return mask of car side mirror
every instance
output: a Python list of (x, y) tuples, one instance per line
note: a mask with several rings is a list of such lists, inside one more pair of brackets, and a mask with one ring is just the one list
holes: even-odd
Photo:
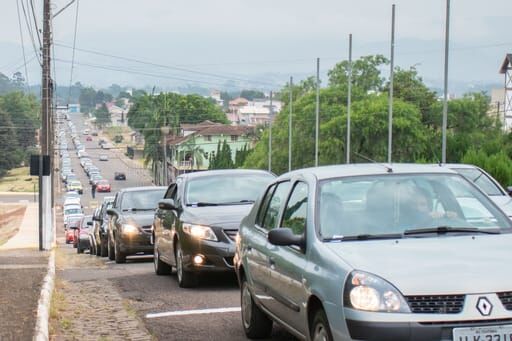
[(512, 186), (508, 186), (507, 189), (506, 189), (510, 197), (511, 195), (512, 197)]
[(173, 199), (163, 199), (158, 202), (158, 208), (164, 210), (178, 210)]
[(288, 246), (295, 245), (304, 248), (305, 244), (304, 236), (300, 235), (295, 235), (290, 228), (284, 227), (273, 229), (273, 230), (269, 231), (268, 236), (268, 240), (271, 244), (281, 246)]
[(107, 209), (107, 214), (113, 216), (118, 216), (120, 215), (118, 210), (114, 208), (111, 208)]

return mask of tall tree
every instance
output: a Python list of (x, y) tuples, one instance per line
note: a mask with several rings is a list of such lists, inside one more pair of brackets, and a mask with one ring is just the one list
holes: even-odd
[(111, 115), (108, 110), (107, 106), (103, 103), (102, 106), (94, 112), (96, 119), (96, 124), (101, 128), (105, 127), (107, 125), (112, 123), (111, 119)]

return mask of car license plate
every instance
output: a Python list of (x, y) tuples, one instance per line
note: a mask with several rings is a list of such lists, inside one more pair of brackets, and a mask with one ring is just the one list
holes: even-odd
[(456, 341), (512, 341), (512, 325), (503, 325), (501, 326), (470, 327), (468, 328), (453, 328), (453, 340)]

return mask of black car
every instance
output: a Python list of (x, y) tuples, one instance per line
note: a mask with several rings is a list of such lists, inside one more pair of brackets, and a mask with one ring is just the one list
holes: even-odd
[(115, 172), (114, 177), (115, 180), (126, 180), (126, 178), (125, 173), (121, 172)]
[(101, 206), (97, 210), (93, 216), (94, 223), (93, 228), (91, 239), (93, 242), (93, 248), (96, 256), (104, 257), (108, 256), (108, 220), (107, 209), (112, 208), (113, 200), (105, 200)]
[(198, 274), (202, 272), (233, 272), (233, 259), (235, 248), (235, 240), (241, 220), (250, 210), (253, 203), (262, 192), (269, 182), (273, 181), (274, 175), (265, 171), (241, 170), (225, 170), (209, 171), (185, 174), (178, 177), (176, 182), (169, 186), (164, 199), (160, 200), (153, 223), (154, 257), (155, 272), (159, 275), (168, 274), (174, 266), (177, 271), (178, 284), (182, 287), (192, 287), (197, 284)]
[(160, 187), (149, 186), (143, 187), (124, 188), (116, 194), (112, 208), (106, 209), (109, 216), (108, 233), (108, 255), (110, 260), (115, 260), (117, 264), (126, 262), (126, 256), (138, 253), (153, 254), (153, 247), (150, 242), (152, 231), (152, 224), (154, 213), (160, 199), (162, 199), (167, 187)]

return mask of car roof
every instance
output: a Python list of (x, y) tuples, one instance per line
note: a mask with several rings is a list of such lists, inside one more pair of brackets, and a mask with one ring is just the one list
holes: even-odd
[(360, 163), (356, 164), (336, 165), (307, 168), (298, 170), (296, 170), (282, 175), (278, 178), (289, 178), (290, 176), (304, 174), (310, 174), (314, 176), (319, 180), (341, 177), (369, 175), (399, 174), (424, 173), (434, 173), (457, 174), (456, 172), (446, 167), (441, 166), (437, 164), (412, 164), (404, 163), (388, 164), (366, 163)]
[(179, 177), (187, 179), (191, 179), (210, 176), (215, 175), (246, 175), (250, 174), (257, 175), (267, 175), (275, 177), (275, 175), (267, 171), (262, 170), (248, 169), (223, 169), (221, 170), (212, 170), (196, 172), (188, 173), (180, 175)]
[(80, 205), (76, 204), (72, 205), (74, 204), (70, 205), (66, 205), (66, 206), (65, 210), (72, 209), (80, 209), (80, 211), (82, 207)]
[(167, 186), (142, 186), (138, 187), (134, 187), (124, 188), (118, 191), (121, 193), (122, 192), (133, 192), (138, 191), (153, 190), (157, 190), (161, 189), (163, 190), (167, 189)]

